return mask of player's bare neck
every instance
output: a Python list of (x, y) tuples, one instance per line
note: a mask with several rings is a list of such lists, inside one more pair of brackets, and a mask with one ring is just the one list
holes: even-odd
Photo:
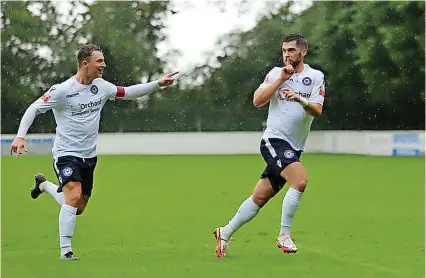
[(300, 62), (302, 63), (299, 63), (295, 69), (295, 73), (301, 73), (304, 69), (304, 63)]
[(85, 85), (90, 85), (93, 81), (94, 80), (93, 78), (89, 78), (88, 76), (84, 74), (80, 71), (79, 70), (75, 76), (76, 79), (78, 83)]

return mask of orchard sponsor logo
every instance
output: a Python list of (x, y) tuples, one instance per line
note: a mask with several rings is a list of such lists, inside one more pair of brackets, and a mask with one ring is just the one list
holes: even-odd
[(100, 108), (102, 101), (101, 103), (101, 99), (100, 99), (96, 101), (91, 101), (87, 103), (80, 103), (77, 105), (80, 110), (81, 111), (76, 111), (72, 112), (72, 116), (77, 116), (90, 114), (90, 113), (98, 111), (101, 107)]
[[(294, 102), (294, 100), (289, 100), (284, 97), (284, 90), (280, 90), (278, 95), (278, 99), (281, 100), (289, 101), (290, 102)], [(298, 92), (294, 92), (297, 94), (302, 97), (307, 98), (305, 99), (309, 99), (311, 95), (311, 93), (306, 93)]]

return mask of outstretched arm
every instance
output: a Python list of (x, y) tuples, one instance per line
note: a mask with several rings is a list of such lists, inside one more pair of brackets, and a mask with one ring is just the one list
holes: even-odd
[(161, 79), (142, 84), (140, 84), (124, 87), (117, 87), (116, 99), (126, 100), (129, 99), (135, 99), (148, 94), (152, 93), (156, 88), (168, 86), (173, 84), (174, 80), (173, 76), (180, 72), (174, 72), (168, 74), (161, 78)]

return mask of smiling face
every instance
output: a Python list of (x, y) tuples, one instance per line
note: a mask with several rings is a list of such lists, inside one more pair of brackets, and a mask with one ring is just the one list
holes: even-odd
[(79, 70), (85, 73), (88, 79), (92, 80), (103, 76), (103, 72), (106, 67), (104, 56), (99, 46), (93, 45), (86, 45), (79, 50), (78, 57)]
[(83, 63), (87, 68), (87, 76), (92, 79), (102, 77), (103, 72), (106, 67), (105, 61), (104, 58), (103, 53), (99, 51), (94, 51), (87, 61), (86, 59)]

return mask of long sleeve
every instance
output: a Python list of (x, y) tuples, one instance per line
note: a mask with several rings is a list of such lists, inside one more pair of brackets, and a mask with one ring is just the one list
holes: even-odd
[(59, 89), (54, 85), (42, 96), (31, 104), (27, 109), (24, 114), (21, 120), (19, 128), (17, 133), (17, 137), (25, 138), (26, 135), (36, 116), (41, 113), (44, 113), (51, 109), (55, 107), (59, 104), (61, 97), (61, 93)]
[(152, 81), (148, 83), (140, 84), (124, 87), (117, 87), (117, 89), (116, 98), (123, 99), (135, 99), (148, 94), (152, 93), (155, 89), (159, 88), (159, 85), (157, 79), (156, 81)]
[(34, 105), (30, 105), (27, 109), (22, 118), (20, 124), (17, 134), (17, 137), (25, 138), (27, 133), (35, 118), (39, 113), (37, 109)]

